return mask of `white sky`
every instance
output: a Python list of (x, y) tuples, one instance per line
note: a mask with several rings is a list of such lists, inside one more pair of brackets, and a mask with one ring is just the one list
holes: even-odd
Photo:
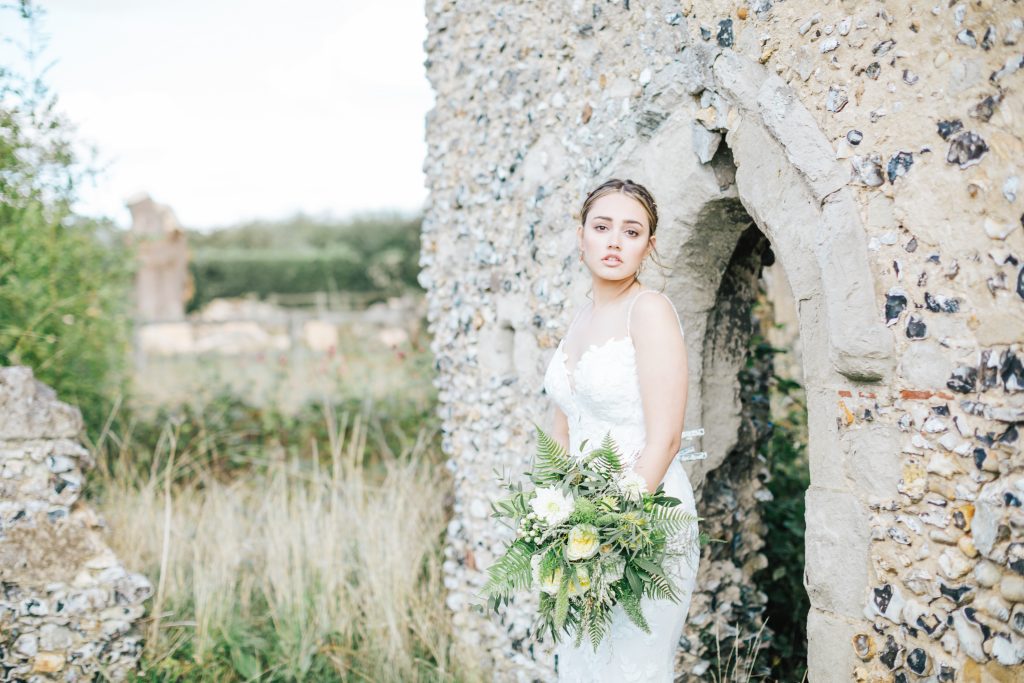
[(44, 0), (43, 30), (49, 37), (43, 61), (58, 61), (44, 79), (58, 96), (61, 108), (78, 126), (77, 138), (94, 144), (109, 167), (94, 186), (81, 187), (80, 212), (110, 216), (123, 226), (131, 222), (123, 200), (140, 190), (171, 206), (185, 227), (201, 229), (256, 218), (280, 218), (300, 211), (344, 217), (354, 212), (387, 209), (418, 212), (426, 196), (422, 167), (425, 154), (424, 117), (434, 100), (423, 66), (426, 23), (422, 0), (304, 0), (288, 3), (259, 0)]

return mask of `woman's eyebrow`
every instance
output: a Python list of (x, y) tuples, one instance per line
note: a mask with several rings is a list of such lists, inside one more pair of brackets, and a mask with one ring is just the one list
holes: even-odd
[[(604, 220), (612, 223), (612, 218), (604, 216), (596, 216), (593, 220)], [(633, 220), (625, 220), (624, 223), (630, 223), (642, 226), (641, 222)]]

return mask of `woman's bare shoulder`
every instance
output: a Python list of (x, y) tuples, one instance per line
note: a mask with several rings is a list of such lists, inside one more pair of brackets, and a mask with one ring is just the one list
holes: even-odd
[(673, 328), (683, 332), (682, 325), (674, 305), (668, 296), (658, 290), (645, 290), (639, 294), (634, 302), (630, 315), (629, 328), (633, 336), (646, 336), (670, 333)]

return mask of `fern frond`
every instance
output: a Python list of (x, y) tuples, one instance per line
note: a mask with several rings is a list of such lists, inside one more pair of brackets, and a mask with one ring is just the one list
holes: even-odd
[(660, 505), (655, 505), (650, 512), (653, 525), (657, 528), (669, 534), (673, 534), (677, 533), (685, 528), (698, 522), (701, 518), (677, 507), (667, 507)]
[(568, 454), (561, 444), (552, 438), (534, 422), (537, 433), (537, 450), (531, 474), (532, 479), (535, 485), (541, 486), (560, 481), (572, 466), (572, 462)]
[(617, 445), (608, 430), (602, 440), (600, 447), (591, 451), (586, 460), (593, 468), (603, 473), (619, 474), (623, 470), (623, 466)]
[(569, 603), (569, 598), (568, 593), (570, 581), (568, 572), (563, 572), (563, 577), (555, 601), (555, 606), (553, 614), (554, 624), (555, 629), (561, 629), (565, 622), (568, 613)]
[(485, 591), (493, 595), (508, 596), (515, 592), (529, 589), (532, 582), (531, 558), (533, 553), (524, 541), (518, 539), (508, 549), (505, 554), (493, 563), (488, 569), (489, 579), (484, 587)]
[(612, 619), (611, 610), (603, 609), (591, 610), (588, 631), (592, 647), (596, 653), (602, 638), (609, 629), (611, 625)]
[(651, 596), (657, 599), (671, 600), (677, 603), (679, 599), (674, 586), (664, 575), (651, 575), (650, 590)]
[(675, 587), (672, 583), (666, 576), (662, 568), (658, 565), (646, 559), (637, 557), (632, 561), (649, 576), (650, 595), (658, 599), (670, 599), (674, 601), (678, 601)]

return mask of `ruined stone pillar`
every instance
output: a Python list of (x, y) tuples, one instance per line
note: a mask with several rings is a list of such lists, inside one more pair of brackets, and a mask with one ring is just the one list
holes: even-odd
[(59, 401), (53, 390), (35, 379), (27, 367), (0, 367), (0, 680), (90, 680), (100, 671), (110, 680), (123, 680), (135, 667), (142, 651), (142, 642), (133, 625), (144, 613), (144, 602), (153, 592), (148, 578), (127, 570), (100, 537), (101, 522), (91, 508), (79, 500), (84, 470), (93, 464), (90, 453), (76, 441), (83, 427), (79, 409)]
[(132, 232), (135, 239), (139, 264), (135, 282), (137, 315), (144, 320), (179, 320), (184, 318), (185, 304), (192, 295), (192, 284), (188, 268), (189, 259), (186, 235), (170, 207), (157, 203), (146, 194), (131, 198), (127, 203), (132, 215)]

